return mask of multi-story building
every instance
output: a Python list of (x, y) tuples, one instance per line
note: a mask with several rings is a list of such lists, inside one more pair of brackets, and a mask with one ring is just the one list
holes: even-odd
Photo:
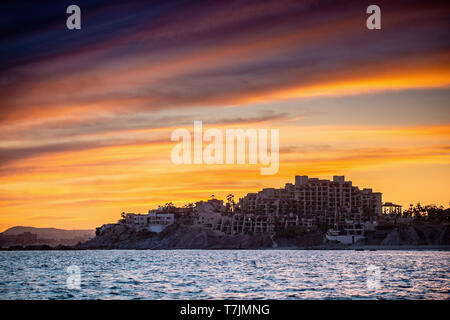
[(207, 201), (200, 201), (195, 203), (195, 215), (194, 224), (202, 226), (206, 228), (214, 228), (217, 224), (222, 219), (222, 215), (226, 214), (226, 208), (223, 204), (223, 200), (211, 199)]
[(360, 189), (342, 176), (334, 176), (332, 181), (304, 176), (295, 176), (295, 184), (287, 183), (284, 188), (266, 188), (256, 193), (250, 193), (240, 199), (236, 208), (232, 212), (221, 200), (213, 199), (206, 201), (199, 201), (193, 205), (177, 208), (173, 206), (159, 207), (158, 209), (150, 210), (148, 214), (123, 214), (124, 218), (119, 222), (133, 226), (137, 229), (147, 229), (158, 232), (177, 220), (227, 234), (248, 233), (271, 233), (277, 229), (301, 226), (308, 230), (319, 227), (326, 227), (331, 226), (335, 223), (362, 222), (374, 222), (382, 213), (382, 194), (371, 189)]
[(135, 227), (137, 229), (146, 229), (153, 232), (158, 232), (162, 231), (165, 227), (174, 223), (175, 221), (175, 217), (174, 213), (168, 213), (158, 212), (155, 210), (150, 210), (148, 214), (141, 214), (129, 213), (125, 214), (125, 218), (122, 220), (122, 223)]
[(381, 214), (381, 202), (382, 194), (368, 189), (361, 189), (352, 185), (352, 181), (345, 181), (344, 176), (334, 176), (332, 181), (315, 178), (308, 178), (308, 176), (295, 176), (295, 184), (287, 183), (284, 188), (277, 189), (273, 188), (267, 188), (257, 193), (250, 193), (239, 201), (239, 208), (241, 213), (276, 218), (277, 223), (287, 226), (292, 225), (306, 225), (310, 227), (312, 223), (328, 225), (346, 220), (361, 221), (373, 220)]
[(148, 216), (145, 214), (126, 213), (125, 218), (125, 223), (129, 225), (142, 226), (146, 226), (148, 223)]

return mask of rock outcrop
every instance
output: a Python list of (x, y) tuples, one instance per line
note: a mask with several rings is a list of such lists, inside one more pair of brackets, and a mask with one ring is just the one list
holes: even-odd
[(398, 231), (399, 230), (392, 230), (381, 243), (381, 245), (400, 245), (401, 243), (400, 235)]
[(192, 226), (175, 224), (169, 226), (160, 233), (154, 233), (146, 231), (137, 232), (133, 229), (125, 225), (118, 225), (113, 228), (109, 228), (92, 239), (75, 247), (78, 249), (248, 249), (271, 248), (274, 246), (271, 236), (267, 234), (257, 235), (242, 234), (236, 235), (223, 235), (210, 230), (207, 230)]
[(401, 226), (394, 230), (389, 233), (383, 241), (381, 241), (381, 245), (414, 245), (412, 246), (421, 245), (450, 245), (450, 229), (449, 224), (436, 225), (428, 224), (423, 224), (421, 225)]
[[(280, 248), (315, 248), (319, 247), (328, 248), (322, 244), (324, 236), (322, 232), (309, 232), (297, 234), (293, 237), (279, 236), (274, 237), (269, 234), (261, 234), (257, 235), (247, 234), (227, 235), (197, 226), (177, 223), (166, 227), (160, 234), (144, 230), (138, 231), (127, 225), (111, 225), (100, 232), (92, 239), (84, 243), (71, 247), (71, 249), (249, 249)], [(377, 243), (370, 243), (374, 245), (395, 246), (450, 245), (450, 229), (449, 224), (400, 225), (387, 234), (385, 238)]]

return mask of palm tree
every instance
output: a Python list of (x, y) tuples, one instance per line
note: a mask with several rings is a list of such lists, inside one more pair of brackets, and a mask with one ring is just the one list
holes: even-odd
[(166, 212), (170, 211), (175, 208), (174, 204), (171, 202), (169, 202), (164, 205), (164, 209)]
[(226, 206), (229, 211), (234, 212), (235, 206), (234, 195), (232, 194), (228, 194), (227, 197), (227, 202)]

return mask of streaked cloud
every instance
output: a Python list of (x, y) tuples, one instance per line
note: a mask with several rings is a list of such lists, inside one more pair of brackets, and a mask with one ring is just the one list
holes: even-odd
[[(378, 1), (382, 11), (382, 31), (370, 31), (365, 28), (365, 10), (370, 1), (194, 1), (153, 2), (131, 1), (120, 4), (100, 1), (78, 1), (83, 13), (82, 30), (73, 33), (64, 28), (66, 0), (53, 4), (2, 4), (0, 9), (7, 15), (0, 22), (0, 204), (0, 229), (31, 219), (45, 226), (57, 221), (60, 226), (83, 228), (115, 220), (119, 211), (142, 210), (169, 201), (184, 203), (206, 198), (213, 192), (218, 197), (234, 191), (238, 196), (269, 186), (281, 186), (298, 174), (325, 176), (344, 173), (357, 182), (385, 191), (385, 198), (402, 203), (413, 201), (448, 202), (450, 115), (448, 106), (450, 79), (449, 5), (447, 1)], [(175, 128), (192, 129), (193, 120), (202, 120), (205, 128), (280, 128), (281, 171), (275, 176), (261, 178), (257, 166), (174, 166), (170, 161), (170, 133)], [(426, 190), (421, 193), (420, 181), (427, 172), (440, 189), (434, 195)], [(399, 178), (409, 181), (404, 189), (397, 187)]]

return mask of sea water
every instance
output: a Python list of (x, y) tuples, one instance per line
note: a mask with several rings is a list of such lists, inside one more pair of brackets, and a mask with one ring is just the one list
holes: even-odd
[(298, 250), (87, 250), (83, 251), (0, 251), (0, 299), (450, 299), (449, 267), (450, 251), (402, 251)]

